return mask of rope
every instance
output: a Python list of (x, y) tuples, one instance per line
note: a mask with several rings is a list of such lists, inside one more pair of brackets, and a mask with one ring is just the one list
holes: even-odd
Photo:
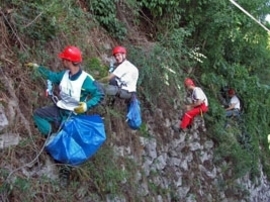
[(269, 33), (270, 33), (270, 30), (261, 23), (254, 17), (243, 8), (233, 0), (230, 0), (230, 2), (240, 9), (242, 11), (256, 22), (262, 27)]

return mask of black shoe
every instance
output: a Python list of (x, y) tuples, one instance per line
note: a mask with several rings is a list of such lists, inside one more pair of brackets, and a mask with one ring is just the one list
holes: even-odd
[(113, 107), (115, 103), (115, 99), (116, 101), (115, 97), (110, 97), (107, 104), (109, 107)]
[(67, 187), (69, 185), (69, 181), (71, 169), (69, 166), (64, 166), (60, 168), (59, 172), (60, 186), (63, 187)]
[(182, 129), (181, 127), (180, 132), (186, 133), (186, 131), (187, 133), (189, 129), (188, 128)]
[(179, 126), (172, 126), (172, 129), (176, 132), (181, 133), (185, 133), (189, 130), (187, 128), (183, 129), (178, 127)]
[(171, 125), (172, 130), (176, 132), (181, 132), (181, 129), (177, 126), (173, 125), (172, 127)]

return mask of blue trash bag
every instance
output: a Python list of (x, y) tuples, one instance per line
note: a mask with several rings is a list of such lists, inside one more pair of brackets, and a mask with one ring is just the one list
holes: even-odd
[(139, 100), (138, 100), (135, 95), (131, 100), (127, 107), (127, 111), (126, 120), (128, 124), (131, 129), (135, 130), (139, 129), (142, 123), (141, 113), (140, 104)]
[(88, 160), (91, 156), (97, 152), (97, 151), (106, 139), (105, 129), (103, 121), (99, 115), (90, 115), (92, 116), (84, 115), (78, 116), (73, 116), (64, 123), (62, 129), (57, 133), (51, 136), (46, 143), (45, 148), (52, 157), (56, 160), (62, 163), (76, 166), (81, 164)]

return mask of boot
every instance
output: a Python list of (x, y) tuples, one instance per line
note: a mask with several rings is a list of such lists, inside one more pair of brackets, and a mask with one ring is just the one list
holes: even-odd
[(178, 126), (173, 125), (172, 128), (175, 132), (181, 133), (182, 132), (186, 133), (188, 130), (187, 128), (183, 129)]
[(69, 184), (71, 169), (71, 167), (64, 165), (63, 167), (62, 165), (59, 171), (60, 186), (63, 187), (67, 187)]
[(114, 107), (115, 101), (115, 97), (111, 96), (112, 97), (109, 97), (107, 105), (110, 107)]
[(181, 129), (177, 126), (174, 125), (171, 127), (173, 131), (178, 132), (180, 133), (181, 131)]

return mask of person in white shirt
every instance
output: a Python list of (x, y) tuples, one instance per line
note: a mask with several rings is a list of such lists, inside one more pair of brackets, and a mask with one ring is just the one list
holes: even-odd
[(237, 116), (239, 116), (240, 110), (241, 109), (240, 102), (239, 98), (237, 97), (234, 89), (229, 89), (228, 91), (228, 95), (230, 98), (229, 106), (225, 109), (226, 111), (226, 117)]
[(130, 62), (126, 59), (126, 56), (127, 52), (125, 47), (121, 46), (117, 46), (113, 49), (112, 53), (114, 57), (116, 62), (113, 67), (110, 71), (109, 75), (99, 80), (101, 83), (108, 82), (110, 83), (106, 84), (102, 84), (103, 88), (104, 88), (105, 94), (115, 96), (117, 96), (124, 99), (130, 99), (134, 93), (135, 95), (136, 93), (137, 83), (139, 75), (139, 72), (137, 68)]
[(190, 91), (192, 91), (191, 100), (192, 98), (192, 104), (186, 105), (186, 111), (182, 118), (182, 119), (179, 124), (179, 126), (174, 126), (172, 127), (174, 131), (181, 132), (181, 131), (185, 132), (189, 126), (191, 126), (193, 120), (195, 116), (199, 115), (208, 111), (208, 100), (205, 94), (202, 90), (201, 88), (195, 86), (195, 85), (192, 79), (188, 78), (186, 78), (184, 82), (186, 88)]

